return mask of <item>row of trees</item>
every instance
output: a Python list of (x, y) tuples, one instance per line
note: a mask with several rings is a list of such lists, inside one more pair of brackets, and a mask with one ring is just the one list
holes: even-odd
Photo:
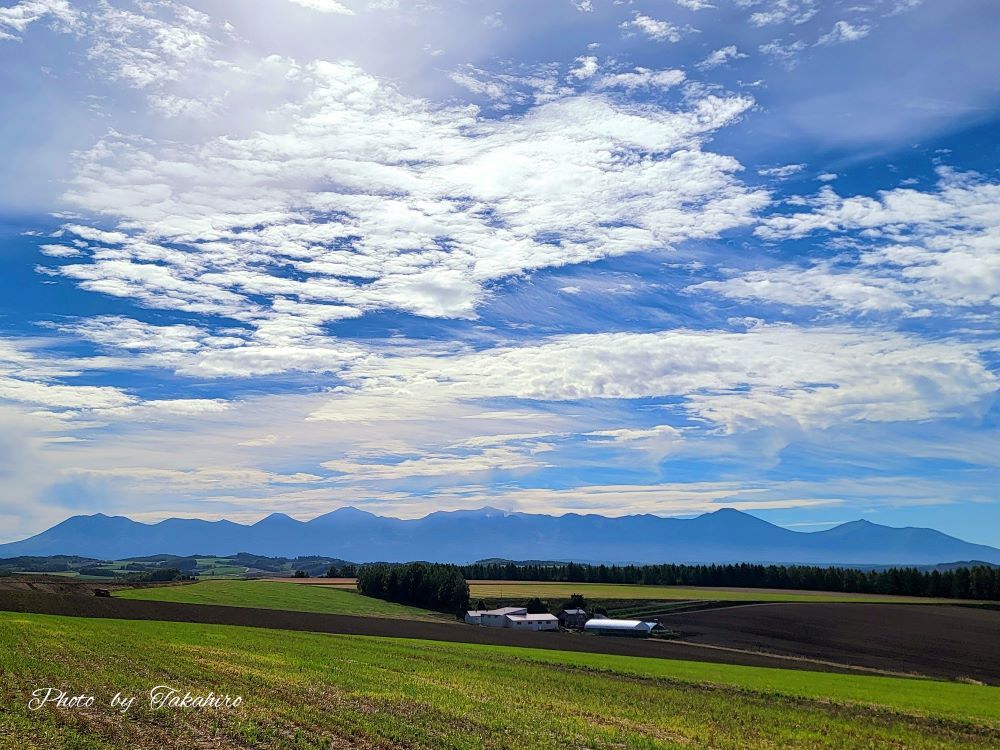
[(657, 565), (597, 566), (574, 563), (560, 564), (525, 564), (488, 562), (462, 566), (462, 572), (468, 579), (614, 583), (692, 586), (724, 586), (807, 590), (986, 600), (1000, 600), (1000, 568), (985, 566), (960, 567), (948, 570), (925, 571), (915, 568), (892, 568), (881, 570), (863, 570), (852, 568), (739, 564), (719, 565)]
[(417, 562), (405, 564), (378, 564), (361, 566), (357, 572), (357, 586), (360, 593), (387, 600), (457, 614), (467, 609), (469, 601), (469, 587), (458, 566)]

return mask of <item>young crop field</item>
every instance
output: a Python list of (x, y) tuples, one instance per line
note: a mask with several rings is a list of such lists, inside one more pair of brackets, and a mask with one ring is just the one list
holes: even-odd
[(805, 602), (932, 603), (955, 603), (955, 600), (911, 597), (794, 590), (786, 591), (771, 589), (696, 587), (585, 583), (498, 581), (470, 581), (470, 596), (474, 603), (478, 599), (504, 599), (538, 597), (546, 601), (568, 599), (572, 593), (583, 594), (587, 599), (623, 601), (632, 599), (650, 601), (693, 600), (780, 602)]
[(441, 614), (361, 595), (355, 591), (348, 591), (332, 587), (297, 586), (290, 583), (266, 581), (222, 580), (206, 580), (191, 584), (122, 590), (115, 593), (119, 598), (197, 604), (211, 604), (332, 614), (419, 619), (442, 619)]
[[(451, 748), (476, 749), (573, 747), (634, 749), (708, 747), (726, 750), (761, 748), (1000, 748), (1000, 689), (955, 683), (802, 672), (551, 651), (163, 622), (98, 620), (0, 612), (0, 749), (45, 750), (56, 747), (93, 748)], [(198, 693), (212, 691), (243, 696), (244, 705), (234, 709), (150, 709), (147, 696), (151, 687), (164, 684)], [(27, 710), (31, 690), (50, 685), (97, 697), (92, 708)], [(127, 715), (108, 705), (115, 692), (139, 696)]]

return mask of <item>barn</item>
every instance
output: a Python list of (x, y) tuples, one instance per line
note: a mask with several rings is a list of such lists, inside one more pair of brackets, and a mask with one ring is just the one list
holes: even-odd
[(600, 635), (645, 638), (656, 632), (664, 629), (658, 622), (648, 622), (637, 620), (607, 619), (591, 619), (584, 624), (584, 632)]

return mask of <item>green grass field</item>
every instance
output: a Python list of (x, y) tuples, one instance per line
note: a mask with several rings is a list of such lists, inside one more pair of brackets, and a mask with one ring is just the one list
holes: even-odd
[(234, 580), (207, 580), (191, 584), (155, 587), (117, 591), (114, 595), (119, 598), (201, 604), (209, 604), (361, 616), (400, 617), (411, 619), (442, 619), (442, 614), (364, 596), (358, 593), (330, 587), (306, 586), (278, 582)]
[[(583, 747), (597, 749), (707, 748), (748, 750), (752, 748), (1000, 748), (1000, 689), (960, 684), (864, 676), (837, 675), (562, 652), (174, 623), (98, 620), (0, 612), (0, 749), (45, 750), (52, 748), (434, 748), (538, 748)], [(202, 693), (210, 691), (243, 695), (245, 706), (228, 710), (151, 710), (145, 703), (149, 688), (161, 684)], [(95, 706), (89, 710), (26, 709), (31, 689), (50, 685), (97, 696)], [(140, 696), (126, 717), (107, 706), (117, 691)]]
[(516, 582), (471, 582), (470, 587), (472, 599), (504, 599), (537, 597), (550, 600), (568, 599), (572, 593), (581, 593), (588, 599), (623, 600), (707, 600), (730, 601), (807, 602), (847, 602), (932, 603), (954, 602), (954, 600), (914, 597), (855, 594), (842, 594), (830, 592), (792, 591), (785, 592), (773, 590), (682, 587), (641, 585), (580, 583)]

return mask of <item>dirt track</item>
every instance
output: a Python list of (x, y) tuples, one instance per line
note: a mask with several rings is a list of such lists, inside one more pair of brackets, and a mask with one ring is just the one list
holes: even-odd
[(671, 615), (659, 618), (667, 627), (681, 632), (687, 641), (724, 647), (789, 655), (900, 672), (909, 672), (950, 679), (969, 678), (1000, 686), (1000, 612), (972, 607), (875, 604), (810, 603), (806, 604), (764, 604)]

